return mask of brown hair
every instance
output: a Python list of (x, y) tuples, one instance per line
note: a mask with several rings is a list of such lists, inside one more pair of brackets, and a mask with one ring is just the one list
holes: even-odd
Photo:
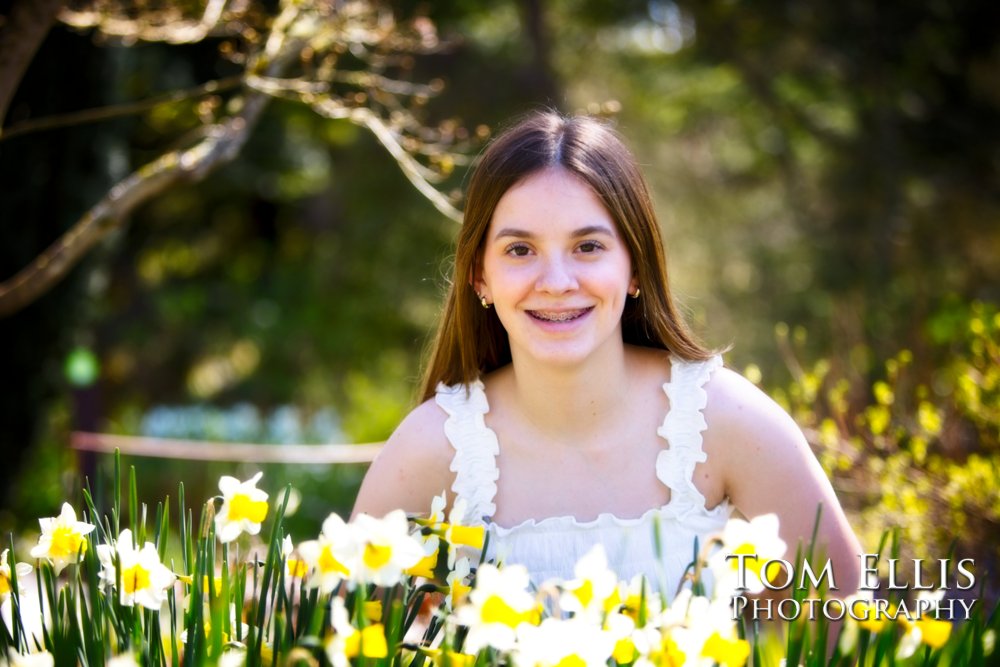
[(499, 200), (510, 188), (532, 174), (554, 166), (562, 167), (589, 184), (612, 216), (627, 247), (641, 294), (640, 299), (627, 299), (622, 318), (623, 342), (666, 350), (684, 360), (704, 360), (712, 354), (693, 337), (669, 293), (664, 248), (646, 184), (633, 157), (616, 132), (602, 121), (583, 116), (565, 117), (549, 110), (530, 114), (497, 136), (485, 149), (469, 183), (463, 224), (457, 241), (453, 276), (422, 385), (422, 401), (434, 396), (437, 384), (466, 384), (512, 361), (507, 333), (493, 310), (483, 309), (470, 281), (481, 261), (485, 236)]

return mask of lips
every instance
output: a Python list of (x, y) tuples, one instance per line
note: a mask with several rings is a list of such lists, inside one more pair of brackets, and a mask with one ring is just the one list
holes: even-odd
[(593, 307), (588, 308), (565, 310), (528, 310), (527, 313), (533, 318), (540, 321), (557, 323), (568, 322), (578, 319), (591, 311)]

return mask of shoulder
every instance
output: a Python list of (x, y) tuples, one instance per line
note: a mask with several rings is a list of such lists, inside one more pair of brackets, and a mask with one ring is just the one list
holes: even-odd
[(704, 413), (708, 428), (705, 435), (707, 442), (710, 438), (716, 448), (724, 449), (727, 457), (736, 457), (767, 449), (799, 448), (806, 445), (804, 435), (787, 412), (762, 390), (738, 373), (725, 367), (718, 367), (711, 375), (704, 387), (708, 398)]
[(444, 426), (448, 416), (432, 398), (419, 405), (406, 416), (386, 442), (366, 474), (355, 505), (354, 514), (362, 512), (380, 516), (396, 508), (412, 513), (427, 513), (433, 497), (450, 488), (454, 477), (449, 467), (455, 452), (445, 434)]

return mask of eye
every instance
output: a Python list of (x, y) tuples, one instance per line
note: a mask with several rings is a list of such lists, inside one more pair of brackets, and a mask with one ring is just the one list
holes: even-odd
[(595, 253), (604, 248), (602, 244), (596, 241), (586, 241), (581, 243), (578, 247), (579, 251), (585, 254), (591, 254)]
[(520, 243), (512, 243), (504, 250), (505, 254), (511, 255), (517, 257), (522, 257), (527, 256), (530, 252), (530, 248), (526, 244)]

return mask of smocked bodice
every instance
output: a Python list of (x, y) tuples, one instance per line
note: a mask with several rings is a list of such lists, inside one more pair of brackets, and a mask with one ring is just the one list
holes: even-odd
[[(500, 446), (496, 434), (484, 422), (489, 409), (483, 383), (478, 380), (470, 385), (438, 386), (435, 402), (448, 414), (444, 432), (456, 451), (450, 466), (456, 477), (451, 490), (468, 505), (466, 516), (485, 523), (490, 537), (487, 557), (501, 562), (521, 564), (528, 568), (535, 585), (552, 578), (572, 579), (574, 564), (598, 542), (604, 546), (610, 566), (622, 580), (642, 573), (667, 594), (672, 594), (692, 559), (696, 541), (700, 545), (722, 529), (731, 512), (727, 501), (710, 510), (705, 507), (705, 498), (692, 482), (695, 466), (707, 459), (702, 447), (702, 433), (707, 427), (703, 413), (708, 398), (704, 386), (713, 371), (723, 363), (717, 355), (705, 361), (691, 362), (671, 359), (671, 380), (663, 385), (670, 407), (657, 431), (667, 446), (658, 453), (655, 464), (657, 478), (670, 490), (670, 500), (665, 506), (648, 509), (640, 518), (621, 518), (605, 513), (590, 521), (580, 521), (570, 515), (527, 521), (508, 528), (491, 522), (496, 509), (494, 501), (500, 472), (496, 461)], [(658, 522), (661, 550), (657, 550), (653, 531)]]

